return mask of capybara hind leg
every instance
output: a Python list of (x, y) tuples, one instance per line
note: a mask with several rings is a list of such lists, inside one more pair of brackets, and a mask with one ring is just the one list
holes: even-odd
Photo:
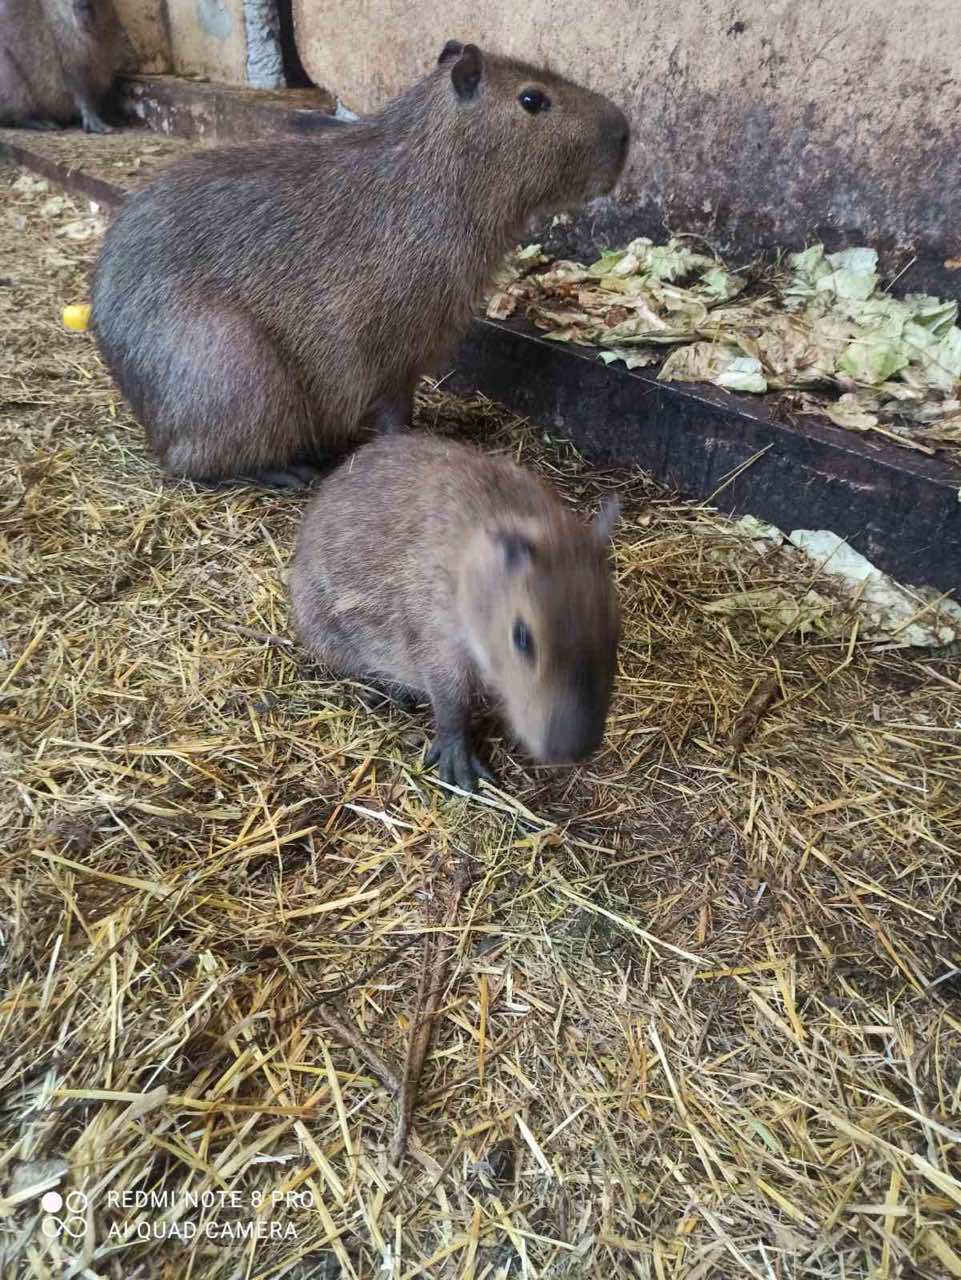
[(202, 480), (291, 472), (293, 477), (313, 436), (311, 410), (294, 374), (284, 364), (270, 339), (253, 318), (231, 307), (186, 302), (165, 308), (166, 321), (141, 339), (144, 346), (136, 351), (138, 369), (133, 373), (129, 357), (121, 367), (123, 388), (146, 425), (153, 445), (168, 470)]
[(376, 711), (392, 705), (409, 712), (426, 702), (426, 695), (421, 691), (405, 685), (368, 675), (356, 676), (359, 700), (370, 710)]
[(412, 426), (414, 405), (413, 386), (409, 385), (396, 392), (381, 397), (372, 405), (365, 415), (364, 426), (377, 434), (396, 434), (407, 430)]
[(248, 478), (257, 483), (272, 488), (295, 490), (300, 490), (311, 486), (323, 473), (319, 468), (304, 464), (294, 464), (282, 470), (270, 470), (261, 472)]
[(82, 128), (84, 132), (91, 134), (108, 134), (114, 131), (102, 118), (95, 108), (90, 104), (82, 102), (80, 107)]

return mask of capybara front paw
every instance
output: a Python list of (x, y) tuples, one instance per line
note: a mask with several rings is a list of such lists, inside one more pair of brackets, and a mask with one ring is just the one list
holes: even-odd
[(286, 468), (261, 472), (254, 477), (254, 482), (270, 488), (287, 489), (301, 489), (309, 487), (322, 475), (321, 470), (313, 466), (305, 464), (293, 464)]
[(472, 751), (466, 738), (442, 739), (438, 737), (431, 745), (425, 757), (426, 767), (436, 766), (442, 780), (446, 783), (468, 792), (474, 792), (480, 779), (493, 783), (494, 779), (491, 773)]

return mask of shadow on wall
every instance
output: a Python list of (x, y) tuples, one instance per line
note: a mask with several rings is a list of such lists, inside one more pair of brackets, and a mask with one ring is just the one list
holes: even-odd
[(304, 67), (296, 43), (293, 20), (292, 0), (276, 0), (279, 25), (280, 44), (283, 63), (283, 70), (287, 86), (295, 88), (313, 87), (314, 83)]

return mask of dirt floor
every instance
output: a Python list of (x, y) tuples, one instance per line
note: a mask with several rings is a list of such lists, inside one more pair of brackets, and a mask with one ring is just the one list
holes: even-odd
[[(357, 687), (314, 668), (289, 640), (283, 578), (304, 498), (238, 486), (207, 490), (163, 478), (97, 359), (91, 337), (62, 329), (61, 307), (82, 300), (102, 223), (88, 208), (11, 169), (0, 169), (0, 726), (3, 736), (0, 806), (0, 1256), (7, 1276), (217, 1280), (276, 1277), (684, 1277), (941, 1277), (961, 1275), (961, 686), (957, 659), (872, 649), (853, 615), (829, 631), (709, 607), (748, 587), (769, 586), (800, 600), (817, 575), (810, 564), (635, 476), (593, 473), (572, 451), (487, 405), (423, 392), (418, 427), (468, 437), (538, 468), (586, 513), (613, 486), (627, 511), (615, 547), (626, 634), (606, 746), (587, 768), (561, 772), (532, 768), (490, 719), (491, 758), (500, 783), (472, 800), (447, 792), (421, 765), (427, 715), (366, 707)], [(419, 1089), (404, 1088), (423, 1007), (441, 1001)], [(404, 1095), (414, 1102), (404, 1163), (394, 1149)]]

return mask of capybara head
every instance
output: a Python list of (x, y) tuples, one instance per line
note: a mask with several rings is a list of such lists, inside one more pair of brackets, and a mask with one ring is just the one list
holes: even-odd
[(459, 585), (458, 604), (472, 654), (490, 691), (500, 698), (511, 727), (536, 760), (546, 764), (572, 763), (588, 757), (601, 743), (614, 679), (620, 617), (608, 557), (608, 544), (617, 504), (608, 504), (589, 529), (570, 517), (556, 520), (527, 519), (480, 531), (467, 550)]
[(527, 214), (558, 212), (610, 191), (622, 171), (630, 140), (629, 124), (622, 111), (602, 95), (582, 87), (548, 71), (511, 59), (484, 53), (475, 45), (449, 41), (441, 52), (436, 72), (429, 78), (435, 107), (450, 115), (451, 129), (460, 147), (478, 161), (492, 184), (511, 184), (511, 194)]

